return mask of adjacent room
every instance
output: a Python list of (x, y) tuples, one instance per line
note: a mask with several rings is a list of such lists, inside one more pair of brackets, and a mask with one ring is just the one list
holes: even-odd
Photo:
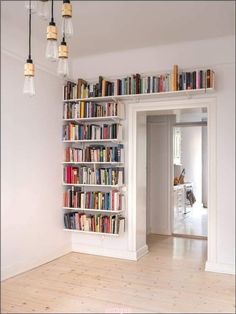
[(10, 1), (2, 0), (1, 5), (1, 261), (1, 313), (235, 313), (235, 1), (94, 1), (66, 0)]

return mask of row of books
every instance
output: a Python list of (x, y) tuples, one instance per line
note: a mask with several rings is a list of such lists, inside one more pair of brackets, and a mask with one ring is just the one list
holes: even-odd
[(64, 103), (63, 112), (63, 118), (66, 119), (79, 119), (84, 118), (105, 117), (118, 117), (123, 118), (124, 112), (124, 105), (120, 103), (110, 103), (98, 104), (94, 102), (89, 102), (80, 101), (76, 102), (72, 102)]
[(64, 100), (80, 98), (98, 97), (120, 95), (140, 94), (174, 91), (191, 89), (210, 88), (214, 87), (214, 71), (210, 69), (205, 70), (187, 71), (179, 71), (178, 66), (174, 65), (171, 73), (165, 73), (161, 75), (147, 76), (142, 76), (138, 73), (124, 78), (111, 81), (106, 80), (100, 75), (98, 83), (89, 83), (82, 79), (78, 79), (78, 84), (71, 82), (67, 82), (66, 88), (64, 90)]
[(120, 167), (114, 168), (101, 168), (95, 169), (88, 167), (82, 166), (84, 167), (79, 167), (65, 166), (64, 169), (64, 183), (71, 184), (87, 184), (96, 185), (94, 184), (101, 185), (118, 185), (120, 186), (124, 184), (124, 168)]
[(102, 145), (90, 146), (83, 148), (66, 147), (64, 151), (64, 158), (65, 162), (124, 162), (124, 149), (123, 144), (119, 144), (116, 146), (109, 146), (107, 147)]
[(116, 123), (110, 124), (94, 125), (96, 124), (83, 124), (69, 123), (63, 126), (63, 140), (91, 140), (112, 139), (116, 139), (121, 140), (122, 138), (122, 125)]
[(65, 213), (64, 216), (64, 224), (66, 229), (72, 229), (76, 230), (96, 232), (116, 234), (120, 234), (124, 232), (125, 230), (125, 218), (121, 216), (117, 215), (113, 216), (105, 216), (100, 214), (92, 215), (88, 215), (81, 213), (75, 212), (71, 212), (69, 213)]
[(117, 211), (121, 210), (125, 208), (124, 195), (118, 190), (113, 190), (109, 192), (93, 191), (86, 192), (76, 189), (73, 187), (64, 192), (64, 207), (76, 208), (87, 209), (93, 209), (106, 210)]

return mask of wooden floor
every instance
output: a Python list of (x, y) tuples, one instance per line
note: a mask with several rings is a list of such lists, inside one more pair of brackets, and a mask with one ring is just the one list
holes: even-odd
[(186, 212), (188, 213), (184, 214), (183, 212), (178, 212), (177, 209), (174, 209), (174, 228), (173, 233), (176, 234), (187, 235), (200, 236), (207, 237), (207, 233), (208, 233), (207, 229), (208, 211), (205, 207), (204, 209), (200, 204), (194, 204), (193, 207), (187, 207)]
[(41, 313), (85, 313), (89, 312), (100, 313), (220, 313), (235, 313), (234, 294), (234, 276), (204, 272), (204, 265), (206, 257), (206, 241), (172, 237), (151, 235), (148, 240), (150, 253), (142, 258), (137, 262), (108, 258), (76, 253), (72, 253), (18, 276), (3, 282), (1, 291), (2, 297), (2, 313), (26, 313), (30, 312)]

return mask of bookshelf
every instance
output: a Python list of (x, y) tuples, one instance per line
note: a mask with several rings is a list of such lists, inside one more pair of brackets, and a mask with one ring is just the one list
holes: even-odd
[[(99, 75), (98, 82), (90, 83), (82, 79), (78, 79), (77, 83), (68, 81), (63, 88), (63, 144), (67, 145), (65, 158), (62, 163), (63, 169), (63, 186), (67, 194), (63, 207), (65, 220), (66, 229), (73, 232), (112, 235), (120, 235), (119, 224), (123, 228), (125, 220), (121, 213), (125, 212), (123, 192), (124, 185), (124, 159), (117, 159), (121, 154), (123, 142), (123, 135), (122, 124), (125, 116), (123, 103), (139, 102), (147, 100), (154, 101), (161, 99), (175, 97), (182, 98), (203, 95), (214, 92), (214, 71), (210, 69), (196, 70), (190, 72), (179, 71), (178, 66), (174, 65), (173, 70), (163, 74), (149, 75), (134, 74), (124, 78), (108, 80)], [(87, 222), (81, 221), (82, 214), (87, 219), (86, 213), (90, 214), (89, 227)], [(96, 193), (101, 193), (99, 197), (99, 205), (94, 206), (94, 198), (98, 197)], [(107, 226), (101, 230), (97, 227), (97, 223)], [(114, 209), (114, 194), (117, 202)], [(106, 200), (101, 204), (101, 198)], [(88, 203), (84, 204), (84, 197)], [(89, 148), (89, 152), (85, 149)]]
[(63, 204), (62, 208), (64, 212), (64, 230), (79, 233), (110, 236), (118, 236), (124, 232), (125, 219), (122, 215), (125, 211), (125, 196), (122, 190), (124, 186), (124, 161), (123, 128), (122, 121), (125, 119), (124, 106), (121, 102), (111, 100), (108, 102), (100, 100), (99, 104), (95, 101), (84, 102), (74, 101), (71, 105), (67, 103), (63, 102), (63, 128), (64, 160), (62, 161), (63, 173), (63, 180), (62, 184), (64, 189)]
[(156, 99), (160, 98), (177, 97), (183, 96), (185, 97), (189, 97), (197, 95), (202, 95), (210, 93), (213, 93), (215, 90), (214, 86), (209, 88), (194, 89), (184, 90), (170, 91), (151, 93), (134, 94), (124, 95), (119, 95), (107, 96), (99, 97), (77, 98), (73, 99), (63, 100), (64, 103), (76, 102), (81, 101), (94, 101), (98, 102), (113, 101), (131, 101), (138, 102), (142, 100), (148, 100), (152, 98)]

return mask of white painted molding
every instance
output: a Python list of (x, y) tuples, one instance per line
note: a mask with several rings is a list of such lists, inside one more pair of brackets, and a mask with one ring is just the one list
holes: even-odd
[(119, 250), (109, 248), (105, 248), (97, 246), (94, 246), (86, 244), (72, 242), (72, 251), (75, 252), (81, 253), (94, 255), (107, 257), (123, 259), (136, 261), (137, 259), (137, 254), (135, 251), (131, 251)]
[(209, 153), (208, 157), (209, 173), (209, 192), (208, 225), (208, 258), (212, 265), (216, 265), (217, 249), (217, 210), (216, 167), (217, 163), (216, 156), (216, 95), (198, 95), (190, 98), (186, 97), (181, 98), (163, 99), (156, 99), (155, 102), (149, 102), (129, 103), (128, 110), (129, 127), (128, 131), (129, 137), (129, 153), (128, 180), (129, 184), (128, 189), (128, 201), (129, 211), (128, 215), (129, 227), (129, 245), (136, 247), (136, 196), (136, 136), (137, 132), (136, 128), (137, 122), (137, 113), (145, 111), (146, 112), (156, 110), (168, 110), (192, 108), (202, 108), (207, 107), (208, 111), (208, 133)]
[(235, 275), (235, 265), (231, 264), (213, 263), (206, 261), (205, 271), (212, 272), (220, 273), (229, 274)]
[(71, 252), (71, 248), (69, 243), (68, 245), (64, 245), (64, 246), (59, 248), (55, 248), (51, 253), (51, 254), (42, 258), (36, 258), (38, 257), (26, 261), (22, 260), (13, 264), (8, 266), (1, 269), (1, 281), (3, 281), (9, 278), (13, 277), (17, 275), (33, 269), (47, 263), (52, 261), (67, 254)]
[[(1, 48), (1, 53), (2, 53), (15, 59), (16, 60), (20, 61), (22, 64), (22, 68), (23, 70), (23, 66), (26, 60), (27, 59), (22, 56), (21, 55), (9, 50), (9, 49), (2, 47)], [(62, 81), (62, 80), (57, 74), (55, 69), (55, 72), (50, 69), (41, 63), (35, 62), (34, 60), (34, 63), (37, 71), (37, 69), (38, 69), (43, 71), (47, 73), (56, 77), (57, 79)]]
[(140, 249), (136, 251), (136, 259), (138, 260), (145, 255), (149, 253), (148, 247), (149, 246), (145, 245), (144, 246), (140, 248)]

